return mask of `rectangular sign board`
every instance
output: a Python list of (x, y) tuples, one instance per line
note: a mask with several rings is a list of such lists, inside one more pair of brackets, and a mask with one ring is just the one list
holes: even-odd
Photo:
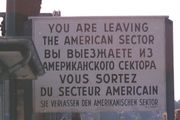
[(34, 81), (33, 91), (34, 95), (34, 108), (35, 112), (81, 112), (104, 111), (151, 111), (158, 110), (165, 111), (166, 107), (166, 71), (165, 32), (165, 22), (168, 18), (164, 16), (154, 17), (41, 17), (33, 18), (33, 40), (43, 65), (46, 72), (44, 76), (38, 78), (38, 80)]

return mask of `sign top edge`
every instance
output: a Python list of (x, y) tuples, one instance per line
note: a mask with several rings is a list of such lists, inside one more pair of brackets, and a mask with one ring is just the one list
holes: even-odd
[(58, 19), (62, 18), (60, 19), (72, 18), (76, 18), (80, 19), (80, 18), (84, 19), (89, 18), (95, 19), (96, 18), (104, 18), (104, 19), (108, 18), (106, 19), (111, 18), (121, 18), (122, 19), (127, 18), (125, 19), (129, 18), (129, 19), (133, 18), (131, 19), (136, 18), (147, 18), (145, 19), (149, 18), (153, 19), (151, 18), (157, 18), (168, 19), (169, 18), (168, 14), (167, 16), (32, 16), (28, 18), (31, 19)]

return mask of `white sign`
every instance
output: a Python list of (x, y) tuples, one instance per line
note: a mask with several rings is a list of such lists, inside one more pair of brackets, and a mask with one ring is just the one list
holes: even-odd
[(166, 106), (165, 57), (165, 21), (166, 17), (56, 17), (44, 17), (40, 18), (33, 18), (33, 39), (41, 60), (43, 64), (46, 74), (34, 82), (34, 108), (35, 112), (77, 112), (100, 111), (136, 111), (165, 110)]

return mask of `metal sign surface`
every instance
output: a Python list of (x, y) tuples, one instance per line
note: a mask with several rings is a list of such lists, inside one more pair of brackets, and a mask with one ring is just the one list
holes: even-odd
[(38, 52), (43, 64), (46, 74), (34, 82), (34, 108), (35, 112), (77, 112), (100, 111), (147, 111), (160, 110), (164, 111), (166, 107), (166, 96), (165, 43), (165, 21), (166, 17), (57, 17), (45, 17), (40, 18), (33, 18), (33, 39)]

